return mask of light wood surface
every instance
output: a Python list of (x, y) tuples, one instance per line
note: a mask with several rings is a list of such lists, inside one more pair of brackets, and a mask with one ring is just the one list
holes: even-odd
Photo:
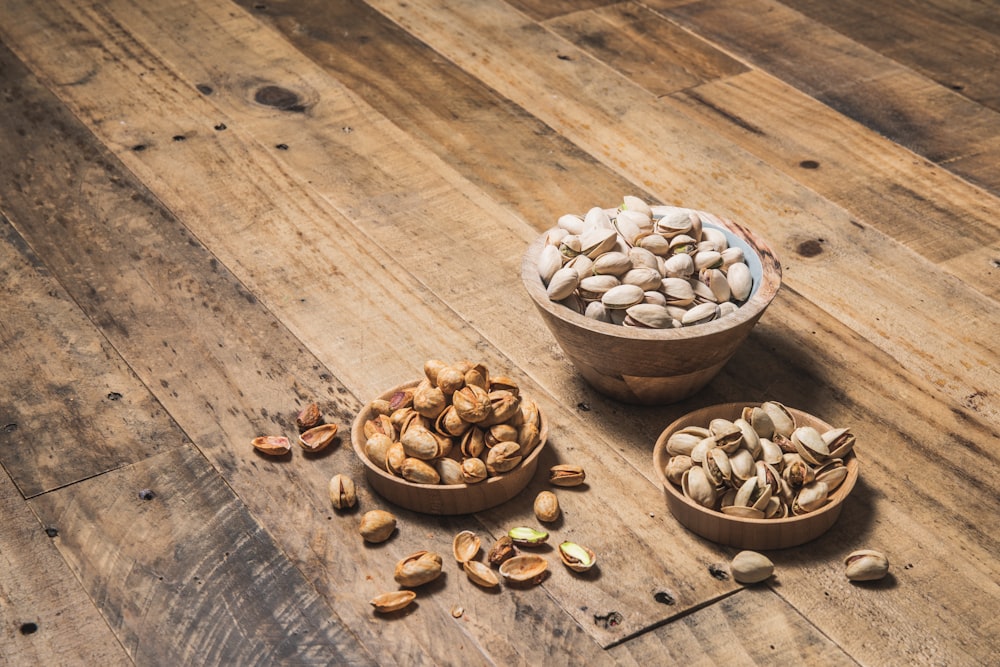
[[(998, 449), (1000, 442), (1000, 222), (1000, 108), (995, 71), (1000, 25), (990, 4), (957, 0), (825, 3), (809, 0), (586, 2), (527, 0), (288, 1), (10, 0), (0, 4), (0, 539), (0, 664), (794, 664), (983, 665), (995, 660), (1000, 600)], [(674, 406), (620, 404), (591, 389), (559, 349), (520, 282), (520, 261), (527, 246), (562, 214), (613, 205), (625, 194), (712, 211), (762, 234), (781, 261), (782, 289), (737, 353), (704, 389)], [(769, 552), (777, 575), (765, 584), (744, 588), (723, 575), (735, 551), (687, 532), (669, 513), (650, 457), (658, 434), (676, 417), (706, 405), (769, 399), (852, 428), (865, 458), (861, 476), (831, 530), (807, 545)], [(426, 358), (479, 360), (519, 381), (546, 414), (550, 435), (534, 477), (515, 499), (472, 516), (432, 517), (392, 505), (371, 490), (349, 441), (350, 424), (367, 400), (417, 375)], [(536, 525), (531, 504), (554, 463), (578, 463), (588, 471), (584, 487), (556, 490), (564, 513), (552, 535), (594, 548), (599, 567), (579, 576), (552, 559), (550, 576), (538, 587), (482, 591), (449, 559), (452, 535), (474, 529), (487, 545), (514, 525)], [(446, 555), (444, 573), (407, 611), (382, 618), (368, 600), (391, 589), (394, 563), (421, 548)], [(314, 400), (342, 434), (328, 451), (270, 459), (252, 451), (254, 435), (294, 432), (296, 412)], [(892, 562), (888, 579), (853, 585), (843, 575), (842, 557), (857, 548), (881, 549)], [(387, 543), (367, 547), (356, 532), (362, 510), (394, 511), (400, 528)], [(326, 494), (335, 473), (351, 474), (360, 487), (357, 511), (334, 511)]]

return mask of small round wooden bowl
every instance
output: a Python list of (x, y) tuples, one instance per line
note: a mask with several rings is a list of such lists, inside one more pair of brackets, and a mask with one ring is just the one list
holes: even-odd
[(724, 232), (731, 246), (741, 247), (755, 284), (750, 298), (734, 313), (708, 323), (675, 329), (648, 329), (620, 326), (594, 320), (549, 299), (537, 268), (539, 255), (545, 243), (545, 233), (530, 245), (523, 257), (521, 272), (522, 282), (546, 325), (567, 357), (589, 384), (602, 393), (623, 402), (636, 404), (659, 405), (677, 402), (695, 393), (712, 379), (732, 356), (776, 295), (781, 281), (780, 263), (766, 243), (749, 229), (706, 212), (697, 211), (705, 227), (715, 227)]
[[(359, 412), (352, 425), (351, 438), (354, 451), (364, 465), (366, 477), (370, 485), (380, 496), (397, 505), (418, 512), (437, 515), (455, 515), (475, 513), (501, 504), (514, 497), (530, 482), (537, 468), (540, 453), (546, 445), (548, 432), (547, 421), (539, 409), (540, 429), (540, 442), (518, 466), (510, 471), (475, 484), (445, 485), (416, 484), (395, 476), (373, 464), (364, 451), (365, 442), (364, 423), (374, 415), (370, 402)], [(388, 399), (399, 390), (415, 387), (420, 381), (412, 381), (393, 388), (377, 398)]]
[[(849, 474), (822, 508), (806, 514), (778, 519), (756, 519), (735, 517), (706, 508), (683, 495), (682, 491), (666, 478), (664, 468), (670, 457), (666, 449), (666, 443), (671, 434), (687, 426), (707, 426), (713, 418), (722, 418), (733, 420), (740, 417), (743, 407), (755, 403), (731, 403), (711, 406), (688, 413), (671, 423), (657, 439), (653, 452), (653, 463), (663, 487), (667, 504), (671, 512), (680, 523), (693, 532), (714, 542), (743, 549), (763, 550), (780, 549), (796, 546), (817, 538), (829, 529), (840, 515), (843, 503), (855, 486), (859, 472), (859, 463), (853, 452), (844, 459)], [(811, 426), (822, 432), (831, 429), (830, 425), (811, 415), (794, 409), (789, 409), (798, 426)]]

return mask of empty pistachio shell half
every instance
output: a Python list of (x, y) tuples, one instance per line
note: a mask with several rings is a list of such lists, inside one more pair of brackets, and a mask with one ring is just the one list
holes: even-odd
[(889, 562), (886, 556), (880, 552), (872, 550), (859, 550), (851, 553), (845, 560), (845, 574), (850, 581), (869, 581), (881, 579), (889, 572)]
[(457, 534), (453, 540), (453, 554), (456, 560), (461, 563), (465, 563), (474, 559), (480, 550), (481, 542), (479, 537), (473, 531), (465, 530)]
[(291, 451), (291, 447), (288, 438), (283, 436), (260, 436), (253, 439), (252, 444), (257, 450), (263, 453), (275, 456), (284, 455)]
[(491, 588), (499, 586), (500, 580), (490, 567), (483, 563), (478, 561), (464, 561), (463, 568), (470, 580), (474, 583), (485, 588)]
[(740, 551), (733, 559), (730, 565), (730, 570), (735, 580), (740, 583), (751, 584), (763, 581), (771, 576), (774, 570), (774, 564), (766, 556), (754, 551)]
[(372, 599), (370, 602), (377, 612), (386, 613), (397, 611), (406, 607), (416, 598), (416, 593), (408, 590), (402, 590), (381, 594)]
[(299, 435), (299, 444), (305, 451), (312, 452), (317, 452), (323, 450), (334, 441), (338, 430), (338, 425), (329, 423), (320, 425), (310, 428)]

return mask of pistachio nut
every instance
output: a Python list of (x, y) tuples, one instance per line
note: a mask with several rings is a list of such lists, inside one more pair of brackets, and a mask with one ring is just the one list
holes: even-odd
[(534, 512), (539, 521), (548, 523), (555, 522), (560, 516), (561, 512), (557, 496), (552, 491), (540, 491), (536, 497), (533, 506)]
[(436, 469), (426, 461), (417, 458), (407, 457), (403, 461), (400, 467), (400, 475), (407, 481), (416, 484), (436, 484), (440, 483), (440, 476)]
[(690, 456), (681, 454), (672, 456), (668, 460), (664, 470), (664, 474), (671, 483), (680, 486), (684, 473), (694, 465), (694, 461)]
[(565, 541), (560, 544), (558, 549), (561, 560), (569, 569), (579, 572), (583, 572), (592, 568), (596, 562), (596, 557), (593, 551), (587, 547), (569, 541)]
[(322, 416), (318, 404), (314, 403), (310, 403), (299, 411), (296, 417), (296, 425), (299, 431), (305, 431), (319, 425), (322, 421)]
[(461, 463), (452, 458), (446, 457), (442, 457), (433, 462), (435, 469), (439, 476), (440, 483), (446, 485), (455, 485), (466, 484)]
[(889, 570), (889, 561), (883, 553), (872, 550), (857, 550), (848, 555), (845, 561), (845, 574), (850, 581), (866, 581), (879, 580), (886, 576)]
[(493, 566), (498, 566), (511, 557), (517, 555), (517, 550), (512, 539), (509, 535), (503, 535), (498, 538), (490, 549), (487, 554), (487, 562)]
[(558, 464), (550, 468), (549, 475), (549, 482), (555, 486), (566, 487), (574, 487), (583, 484), (586, 478), (586, 474), (584, 470), (581, 466), (568, 464)]
[(364, 448), (366, 456), (373, 464), (382, 469), (386, 469), (386, 459), (389, 449), (393, 445), (393, 440), (387, 435), (383, 433), (375, 433), (367, 439)]
[(521, 462), (522, 458), (520, 446), (517, 442), (509, 441), (498, 443), (498, 444), (489, 450), (487, 457), (486, 465), (487, 470), (490, 475), (497, 475), (512, 470)]
[(516, 527), (508, 530), (508, 535), (515, 544), (526, 546), (536, 546), (545, 543), (549, 536), (547, 532), (534, 529), (530, 527)]
[(442, 559), (440, 555), (429, 551), (423, 550), (414, 553), (399, 561), (395, 567), (394, 576), (395, 581), (403, 586), (414, 587), (422, 585), (434, 580), (442, 573)]
[(489, 394), (484, 387), (474, 384), (468, 384), (452, 394), (452, 403), (458, 416), (467, 423), (478, 423), (483, 421), (490, 415), (491, 409)]
[(750, 584), (761, 582), (773, 575), (774, 567), (773, 562), (765, 556), (757, 552), (746, 550), (738, 553), (731, 561), (730, 570), (734, 579), (739, 583)]
[(425, 380), (414, 390), (413, 401), (413, 408), (421, 415), (434, 420), (445, 408), (448, 404), (447, 400), (443, 391), (440, 387), (432, 385), (429, 380)]
[(342, 474), (336, 474), (330, 479), (329, 486), (329, 495), (334, 508), (338, 509), (345, 509), (354, 507), (357, 501), (356, 488), (352, 479)]
[(467, 458), (461, 462), (461, 468), (464, 482), (468, 484), (473, 484), (484, 481), (487, 477), (488, 473), (485, 462), (478, 458)]
[(359, 527), (359, 531), (364, 540), (370, 543), (380, 543), (386, 541), (395, 530), (397, 521), (395, 516), (388, 512), (383, 510), (372, 510), (367, 512), (362, 516)]

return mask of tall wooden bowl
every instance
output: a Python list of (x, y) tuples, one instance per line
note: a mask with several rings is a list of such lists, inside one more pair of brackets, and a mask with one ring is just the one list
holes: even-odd
[(776, 295), (781, 283), (781, 265), (773, 252), (761, 238), (745, 227), (702, 211), (697, 211), (705, 227), (715, 227), (724, 232), (731, 246), (741, 247), (755, 284), (750, 298), (734, 313), (711, 322), (677, 329), (646, 329), (620, 326), (593, 320), (549, 299), (537, 269), (538, 257), (545, 243), (544, 234), (530, 245), (523, 257), (521, 273), (523, 283), (546, 325), (567, 357), (588, 383), (604, 394), (626, 403), (654, 405), (677, 402), (695, 393), (711, 380), (732, 356)]
[[(664, 468), (671, 455), (666, 451), (666, 442), (673, 433), (688, 426), (706, 426), (716, 417), (732, 420), (739, 418), (743, 407), (754, 403), (731, 403), (707, 407), (688, 413), (671, 423), (659, 436), (653, 449), (653, 464), (664, 489), (665, 498), (670, 511), (679, 522), (693, 532), (714, 542), (743, 549), (766, 550), (786, 548), (800, 545), (819, 537), (831, 527), (840, 515), (843, 503), (855, 486), (859, 472), (859, 463), (853, 451), (845, 460), (848, 474), (823, 507), (806, 514), (778, 519), (754, 519), (732, 516), (704, 507), (683, 495), (682, 491), (666, 478)], [(811, 426), (823, 433), (832, 427), (816, 417), (794, 409), (789, 409), (798, 426)]]
[[(375, 415), (369, 402), (357, 415), (352, 425), (351, 438), (354, 451), (365, 467), (366, 479), (373, 490), (388, 501), (414, 511), (437, 515), (455, 515), (475, 513), (501, 504), (514, 497), (530, 482), (536, 471), (539, 457), (547, 442), (548, 429), (545, 417), (539, 409), (540, 427), (540, 442), (518, 466), (512, 470), (479, 483), (454, 485), (413, 483), (393, 475), (373, 464), (365, 452), (364, 423)], [(420, 381), (413, 381), (394, 387), (377, 398), (388, 399), (399, 390), (415, 387)]]

